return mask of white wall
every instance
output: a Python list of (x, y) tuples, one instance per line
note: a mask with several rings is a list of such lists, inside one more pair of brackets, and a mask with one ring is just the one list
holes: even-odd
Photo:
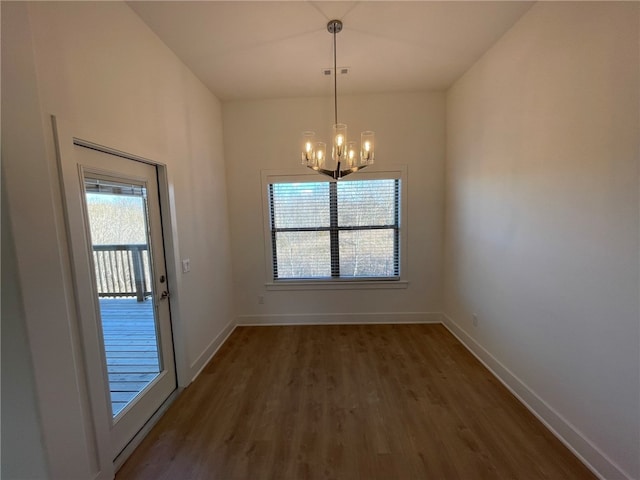
[[(445, 309), (448, 324), (606, 479), (640, 478), (639, 291), (639, 199), (638, 195), (639, 123), (639, 3), (548, 2), (535, 5), (489, 52), (448, 91), (447, 118)], [(472, 314), (478, 314), (478, 327), (473, 327)]]
[(173, 279), (174, 328), (181, 385), (187, 384), (233, 326), (232, 286), (220, 104), (126, 4), (107, 2), (76, 2), (2, 3), (2, 160), (15, 243), (18, 274), (23, 295), (24, 317), (31, 348), (43, 439), (52, 478), (89, 478), (97, 467), (91, 449), (92, 432), (86, 400), (81, 357), (70, 283), (68, 253), (49, 115), (55, 115), (87, 139), (166, 164), (173, 207), (173, 231), (170, 240), (177, 248), (174, 268), (180, 271), (179, 258), (191, 258), (191, 272)]
[[(251, 323), (291, 322), (408, 321), (439, 320), (439, 316), (429, 315), (442, 309), (441, 299), (444, 133), (444, 93), (423, 93), (349, 96), (339, 98), (340, 120), (348, 125), (351, 137), (369, 129), (377, 132), (376, 170), (405, 164), (408, 170), (408, 242), (406, 278), (409, 284), (407, 289), (274, 291), (265, 289), (265, 283), (273, 281), (266, 275), (265, 254), (270, 255), (263, 233), (263, 203), (261, 184), (261, 170), (287, 170), (296, 173), (311, 172), (299, 164), (299, 140), (303, 130), (315, 130), (319, 137), (328, 139), (333, 121), (333, 98), (303, 98), (228, 102), (223, 104), (224, 132), (232, 241), (235, 301), (239, 322)], [(264, 304), (258, 304), (258, 296), (264, 296)]]
[(11, 226), (8, 216), (8, 207), (3, 177), (2, 181), (1, 248), (2, 252), (1, 289), (2, 315), (1, 334), (1, 354), (2, 376), (1, 431), (2, 460), (0, 478), (8, 479), (27, 478), (35, 480), (48, 478), (47, 468), (39, 420), (39, 413), (36, 402), (35, 385), (33, 370), (25, 326), (21, 292), (20, 292)]

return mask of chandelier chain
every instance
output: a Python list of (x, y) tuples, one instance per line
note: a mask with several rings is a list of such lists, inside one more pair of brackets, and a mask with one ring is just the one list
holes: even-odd
[(338, 114), (337, 91), (337, 59), (336, 40), (337, 28), (333, 28), (333, 47), (334, 53), (333, 51), (334, 61), (334, 102), (335, 124), (339, 123), (338, 122)]

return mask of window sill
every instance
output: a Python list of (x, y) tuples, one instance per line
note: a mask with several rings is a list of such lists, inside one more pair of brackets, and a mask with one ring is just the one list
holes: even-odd
[(378, 289), (404, 289), (408, 288), (409, 282), (406, 280), (340, 280), (315, 281), (282, 280), (275, 282), (269, 282), (265, 284), (266, 290), (340, 290), (355, 289), (359, 290)]

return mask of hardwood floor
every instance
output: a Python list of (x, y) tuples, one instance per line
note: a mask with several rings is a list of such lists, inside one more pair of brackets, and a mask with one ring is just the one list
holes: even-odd
[(120, 470), (116, 480), (203, 479), (211, 480), (304, 479), (592, 479), (596, 478), (479, 363), (442, 325), (338, 325), (334, 326), (238, 327), (196, 381), (187, 388)]

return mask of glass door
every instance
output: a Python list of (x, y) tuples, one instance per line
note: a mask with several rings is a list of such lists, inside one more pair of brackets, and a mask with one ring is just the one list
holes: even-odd
[(80, 176), (88, 261), (87, 278), (83, 278), (92, 288), (83, 290), (92, 296), (95, 313), (95, 330), (100, 338), (99, 353), (104, 379), (104, 393), (108, 396), (112, 421), (110, 433), (113, 460), (118, 456), (176, 388), (176, 378), (169, 304), (169, 292), (166, 271), (156, 167), (152, 165), (80, 146), (75, 146)]
[(162, 369), (153, 301), (152, 266), (150, 259), (149, 225), (147, 211), (147, 190), (145, 186), (108, 180), (87, 174), (84, 179), (86, 201), (100, 313), (112, 411), (115, 418), (156, 378)]

